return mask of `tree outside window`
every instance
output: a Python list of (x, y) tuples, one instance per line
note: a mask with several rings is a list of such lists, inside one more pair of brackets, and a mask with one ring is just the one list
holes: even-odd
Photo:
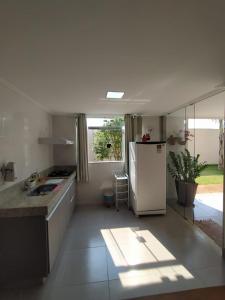
[(121, 117), (116, 117), (112, 119), (107, 119), (103, 120), (102, 126), (95, 126), (89, 127), (89, 160), (100, 161), (121, 161), (123, 158), (123, 147), (124, 141), (123, 143), (124, 136), (123, 132), (124, 124), (124, 119)]

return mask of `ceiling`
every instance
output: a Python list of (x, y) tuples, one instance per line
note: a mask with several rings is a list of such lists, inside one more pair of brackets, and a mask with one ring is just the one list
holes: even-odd
[(193, 105), (189, 105), (180, 109), (176, 110), (170, 114), (170, 116), (175, 117), (184, 118), (182, 119), (189, 118), (201, 118), (224, 119), (225, 107), (225, 91), (211, 97), (198, 102)]
[[(225, 0), (219, 0), (97, 0), (93, 1), (51, 0), (2, 0), (0, 6), (0, 84), (5, 85), (17, 92), (38, 103), (51, 113), (65, 113), (82, 112), (90, 114), (120, 113), (142, 113), (148, 115), (159, 115), (164, 114), (213, 90), (217, 85), (225, 82)], [(104, 99), (107, 91), (124, 91), (126, 101), (111, 102)]]

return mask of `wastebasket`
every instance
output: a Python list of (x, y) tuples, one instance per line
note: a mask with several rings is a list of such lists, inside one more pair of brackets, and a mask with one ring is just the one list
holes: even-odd
[(113, 205), (114, 199), (114, 195), (112, 190), (106, 190), (108, 191), (104, 191), (103, 198), (104, 198), (104, 202), (105, 206), (110, 207)]

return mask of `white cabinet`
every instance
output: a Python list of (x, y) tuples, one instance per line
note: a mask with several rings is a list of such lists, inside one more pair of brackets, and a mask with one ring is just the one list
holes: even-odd
[(48, 232), (48, 248), (49, 268), (49, 272), (52, 268), (55, 260), (59, 251), (64, 234), (74, 209), (76, 196), (75, 186), (75, 182), (71, 182), (64, 193), (56, 206), (47, 218), (46, 217)]

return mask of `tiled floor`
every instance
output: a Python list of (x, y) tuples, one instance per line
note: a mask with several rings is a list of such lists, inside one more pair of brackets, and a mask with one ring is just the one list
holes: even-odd
[(80, 207), (76, 210), (65, 238), (64, 243), (57, 261), (51, 274), (43, 286), (39, 287), (20, 290), (6, 290), (0, 292), (0, 300), (7, 300), (15, 299), (20, 300), (70, 300), (74, 299), (83, 300), (89, 299), (94, 300), (120, 299), (202, 287), (225, 284), (225, 264), (221, 257), (221, 251), (209, 238), (196, 227), (188, 223), (172, 210), (168, 209), (167, 215), (136, 218), (131, 212), (124, 209), (119, 212), (114, 210), (101, 207)]

